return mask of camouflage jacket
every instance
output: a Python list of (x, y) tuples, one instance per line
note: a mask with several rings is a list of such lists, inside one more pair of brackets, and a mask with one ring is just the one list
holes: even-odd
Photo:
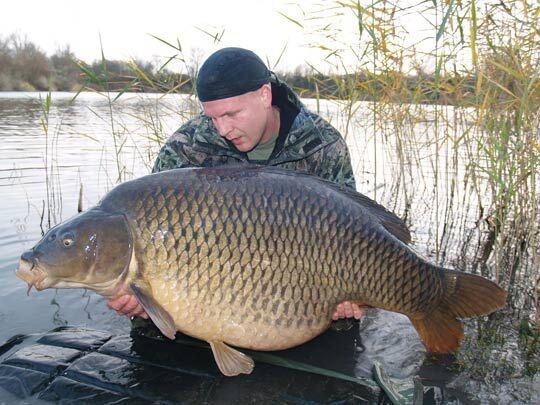
[[(275, 150), (266, 164), (300, 171), (309, 173), (348, 187), (355, 189), (355, 183), (348, 150), (344, 140), (338, 131), (318, 115), (306, 109), (297, 96), (286, 84), (278, 82), (277, 86), (285, 86), (288, 102), (292, 103), (300, 110), (294, 121), (279, 150)], [(245, 152), (240, 152), (219, 135), (210, 118), (201, 113), (180, 127), (167, 141), (160, 151), (154, 165), (153, 172), (186, 167), (212, 167), (241, 162), (250, 162)]]

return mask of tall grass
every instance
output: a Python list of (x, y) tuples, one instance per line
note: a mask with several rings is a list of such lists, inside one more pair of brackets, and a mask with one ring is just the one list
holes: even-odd
[[(101, 51), (101, 60), (90, 65), (81, 60), (77, 61), (77, 65), (85, 78), (85, 82), (80, 91), (91, 91), (101, 95), (105, 98), (109, 109), (108, 117), (97, 116), (107, 121), (110, 127), (115, 155), (116, 179), (111, 179), (111, 186), (130, 178), (132, 174), (124, 164), (122, 157), (123, 149), (128, 139), (131, 135), (127, 127), (123, 123), (121, 115), (115, 113), (114, 105), (118, 102), (125, 93), (143, 90), (160, 94), (152, 108), (148, 108), (148, 103), (141, 103), (141, 110), (136, 113), (126, 112), (127, 115), (139, 121), (146, 131), (148, 141), (160, 145), (166, 140), (169, 134), (165, 132), (159, 115), (166, 113), (179, 116), (179, 123), (193, 117), (198, 110), (198, 103), (189, 97), (181, 108), (173, 109), (165, 103), (159, 101), (171, 94), (186, 93), (193, 95), (194, 89), (192, 84), (194, 75), (197, 69), (192, 60), (184, 56), (180, 42), (167, 41), (157, 37), (153, 37), (158, 41), (163, 43), (173, 50), (173, 54), (167, 58), (160, 66), (155, 67), (135, 60), (128, 62), (111, 61), (106, 58), (104, 48), (100, 37)], [(180, 63), (187, 74), (173, 72), (167, 69), (171, 62)], [(145, 151), (136, 146), (138, 155), (146, 162), (154, 160)]]
[[(405, 3), (394, 1), (338, 1), (325, 9), (339, 9), (350, 19), (356, 19), (359, 41), (344, 44), (339, 38), (329, 45), (327, 37), (320, 49), (328, 49), (329, 66), (337, 68), (346, 64), (344, 53), (352, 51), (357, 58), (351, 73), (335, 77), (335, 97), (346, 101), (342, 110), (347, 117), (346, 133), (356, 131), (350, 124), (361, 100), (374, 100), (366, 106), (371, 109), (372, 142), (386, 145), (385, 151), (398, 159), (400, 165), (393, 172), (395, 183), (414, 185), (416, 172), (410, 170), (412, 163), (433, 178), (433, 241), (437, 260), (443, 260), (446, 233), (445, 226), (451, 219), (457, 188), (467, 187), (476, 194), (473, 215), (483, 231), (479, 258), (472, 257), (470, 269), (500, 282), (510, 293), (508, 303), (518, 314), (525, 302), (527, 308), (538, 308), (538, 188), (540, 93), (540, 4), (526, 1), (487, 2), (463, 1)], [(422, 36), (418, 44), (403, 43), (403, 37), (412, 34), (405, 31), (404, 21), (407, 15), (423, 15), (433, 23), (431, 31)], [(411, 187), (399, 187), (401, 208), (405, 214), (411, 198)], [(376, 170), (380, 151), (375, 147), (372, 159)], [(412, 74), (417, 76), (416, 86), (411, 89), (408, 78)], [(305, 28), (307, 23), (288, 15), (288, 19)], [(372, 182), (376, 183), (381, 175), (374, 169)], [(306, 22), (322, 12), (317, 10), (305, 18)], [(420, 106), (416, 103), (431, 103), (431, 107)], [(457, 184), (459, 174), (464, 184)], [(421, 46), (424, 50), (421, 55), (417, 50)], [(459, 166), (467, 161), (465, 170)]]
[(43, 97), (40, 96), (41, 107), (42, 108), (40, 122), (44, 137), (44, 162), (45, 175), (44, 179), (46, 199), (42, 203), (40, 226), (42, 234), (54, 225), (61, 221), (62, 215), (62, 205), (63, 201), (59, 170), (57, 153), (58, 149), (60, 122), (51, 128), (50, 122), (50, 118), (52, 103), (51, 93), (49, 92)]
[[(406, 219), (413, 229), (429, 229), (428, 234), (416, 234), (418, 249), (440, 263), (483, 275), (496, 281), (508, 291), (508, 319), (515, 333), (523, 323), (533, 326), (527, 330), (538, 338), (540, 275), (540, 201), (539, 197), (540, 133), (540, 3), (528, 1), (445, 1), (441, 2), (363, 1), (335, 1), (298, 18), (288, 15), (287, 20), (313, 33), (333, 20), (320, 22), (321, 15), (341, 15), (339, 24), (331, 27), (317, 46), (326, 53), (329, 69), (346, 68), (348, 74), (334, 76), (334, 94), (347, 121), (343, 128), (346, 136), (369, 137), (366, 142), (372, 145), (372, 154), (359, 163), (364, 176), (360, 183), (378, 184), (388, 182), (381, 192), (375, 186), (373, 196), (394, 208)], [(418, 15), (432, 24), (426, 32), (407, 32), (406, 18)], [(476, 322), (479, 341), (493, 333), (501, 319)], [(358, 108), (368, 108), (371, 114), (353, 125)], [(343, 26), (356, 28), (357, 36), (346, 41)], [(539, 369), (537, 343), (535, 365), (531, 369)]]

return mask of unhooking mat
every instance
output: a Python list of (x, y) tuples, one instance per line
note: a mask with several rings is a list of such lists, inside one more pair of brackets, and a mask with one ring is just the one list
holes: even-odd
[(44, 334), (14, 336), (0, 347), (0, 403), (9, 403), (7, 395), (19, 400), (72, 403), (164, 403), (297, 403), (301, 404), (324, 403), (407, 403), (422, 404), (423, 388), (417, 377), (400, 381), (387, 377), (378, 363), (374, 367), (374, 379), (355, 377), (355, 352), (362, 351), (357, 328), (344, 332), (329, 331), (305, 345), (280, 352), (260, 352), (243, 350), (255, 359), (253, 374), (231, 378), (222, 376), (215, 364), (212, 353), (207, 344), (180, 334), (175, 341), (146, 337), (133, 332), (129, 335), (113, 335), (107, 332), (73, 327), (61, 327)]

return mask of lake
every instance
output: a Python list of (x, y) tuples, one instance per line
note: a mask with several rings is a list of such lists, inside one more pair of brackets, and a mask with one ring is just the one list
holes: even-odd
[[(0, 162), (0, 210), (2, 218), (0, 222), (0, 296), (3, 305), (0, 309), (0, 320), (4, 326), (0, 329), (0, 342), (17, 333), (23, 334), (48, 330), (55, 326), (70, 324), (84, 324), (92, 327), (118, 331), (129, 329), (129, 321), (125, 318), (117, 316), (107, 308), (103, 299), (82, 290), (61, 291), (49, 290), (38, 294), (34, 291), (27, 297), (24, 285), (14, 275), (20, 254), (40, 239), (43, 230), (77, 213), (77, 205), (80, 185), (83, 184), (83, 201), (85, 208), (93, 205), (110, 189), (121, 180), (148, 174), (152, 157), (159, 148), (159, 144), (151, 140), (151, 135), (138, 119), (131, 118), (130, 114), (143, 114), (155, 106), (158, 96), (146, 96), (141, 107), (141, 97), (127, 97), (115, 105), (112, 118), (108, 100), (96, 94), (84, 93), (71, 103), (74, 94), (53, 93), (46, 131), (43, 124), (44, 114), (42, 107), (46, 94), (32, 93), (0, 93), (0, 144), (2, 158)], [(171, 116), (169, 120), (162, 120), (171, 126), (163, 131), (171, 131), (179, 124), (178, 117)], [(171, 107), (177, 102), (180, 111), (182, 98), (172, 98), (161, 102)], [(114, 136), (119, 142), (115, 146)]]
[[(26, 294), (27, 286), (14, 275), (20, 254), (34, 245), (48, 228), (76, 214), (81, 184), (84, 209), (92, 206), (109, 190), (120, 182), (149, 173), (160, 144), (197, 108), (197, 104), (186, 95), (124, 94), (119, 99), (94, 93), (80, 93), (74, 101), (72, 93), (53, 93), (49, 110), (44, 109), (46, 93), (0, 93), (0, 217), (0, 320), (3, 326), (0, 330), (0, 343), (16, 334), (27, 334), (43, 332), (62, 325), (77, 325), (119, 333), (129, 332), (130, 321), (107, 308), (105, 300), (96, 294), (82, 290), (48, 290)], [(483, 232), (478, 226), (478, 197), (467, 183), (468, 173), (464, 147), (454, 147), (452, 135), (468, 124), (466, 115), (454, 118), (452, 107), (408, 106), (417, 110), (415, 122), (402, 125), (377, 112), (373, 103), (356, 103), (354, 113), (343, 113), (347, 105), (338, 102), (303, 100), (313, 110), (317, 110), (344, 134), (349, 147), (359, 191), (375, 199), (404, 218), (411, 227), (415, 249), (439, 264), (458, 268), (468, 256), (477, 255), (479, 235)], [(397, 375), (415, 373), (423, 359), (423, 349), (407, 321), (393, 315), (366, 318), (364, 344)], [(369, 367), (359, 364), (359, 375), (369, 374)], [(434, 118), (436, 114), (445, 114), (444, 124)], [(412, 357), (399, 357), (408, 350)], [(407, 136), (406, 130), (414, 132), (414, 137)], [(395, 330), (406, 331), (396, 335)]]

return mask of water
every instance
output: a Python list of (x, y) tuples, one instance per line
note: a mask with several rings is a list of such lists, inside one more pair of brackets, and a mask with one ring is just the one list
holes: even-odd
[[(20, 254), (41, 238), (42, 231), (76, 213), (80, 186), (83, 185), (83, 206), (88, 207), (96, 203), (103, 194), (121, 180), (140, 176), (148, 173), (159, 145), (154, 138), (163, 139), (180, 125), (183, 118), (179, 112), (186, 110), (187, 97), (180, 95), (163, 99), (156, 95), (125, 95), (111, 106), (108, 98), (96, 94), (83, 93), (73, 102), (71, 93), (53, 93), (47, 124), (43, 127), (46, 115), (42, 107), (46, 95), (37, 93), (5, 93), (0, 96), (0, 140), (2, 159), (0, 166), (0, 191), (4, 197), (0, 202), (1, 221), (0, 230), (0, 294), (3, 304), (0, 310), (0, 318), (4, 326), (0, 331), (0, 342), (13, 335), (45, 331), (61, 325), (79, 325), (116, 332), (124, 332), (129, 329), (129, 321), (109, 310), (104, 299), (97, 295), (83, 290), (48, 290), (38, 293), (33, 291), (27, 297), (25, 284), (14, 276)], [(321, 112), (338, 127), (343, 126), (337, 106), (326, 102)], [(353, 164), (360, 169), (360, 163), (367, 165), (368, 159), (360, 159), (358, 154), (353, 154)], [(148, 126), (149, 121), (159, 121), (158, 132)], [(359, 185), (365, 176), (358, 172)], [(359, 140), (349, 137), (349, 141), (366, 141), (367, 137)], [(359, 150), (358, 145), (351, 145), (351, 150)], [(118, 144), (123, 144), (122, 149), (118, 153)], [(401, 338), (403, 344), (411, 339)], [(378, 347), (373, 353), (382, 352)]]
[[(0, 342), (15, 334), (44, 331), (60, 325), (73, 324), (114, 331), (129, 329), (129, 321), (108, 309), (102, 297), (80, 290), (50, 290), (26, 295), (26, 287), (14, 275), (19, 256), (25, 250), (32, 247), (47, 228), (76, 214), (80, 185), (83, 184), (83, 206), (88, 207), (96, 203), (119, 180), (148, 174), (151, 158), (160, 146), (151, 139), (148, 130), (136, 116), (148, 118), (158, 102), (159, 96), (146, 96), (143, 100), (138, 96), (127, 96), (113, 106), (112, 116), (107, 98), (96, 94), (83, 93), (72, 103), (73, 93), (53, 93), (47, 129), (43, 125), (44, 113), (41, 107), (46, 94), (32, 93), (0, 93), (0, 194), (0, 216), (0, 320), (3, 326), (0, 330)], [(180, 116), (172, 114), (162, 122), (170, 126), (161, 128), (164, 136), (178, 127)], [(185, 100), (180, 96), (159, 101), (169, 108), (182, 111)], [(122, 148), (114, 145), (113, 132)], [(167, 108), (161, 108), (156, 114), (165, 114)]]
[[(156, 139), (163, 140), (179, 126), (184, 118), (180, 113), (188, 109), (189, 99), (184, 95), (170, 96), (126, 94), (111, 104), (107, 97), (91, 93), (82, 93), (73, 101), (72, 93), (52, 93), (52, 107), (47, 115), (43, 110), (45, 93), (0, 93), (0, 192), (3, 197), (0, 202), (0, 296), (3, 304), (0, 309), (0, 320), (4, 326), (0, 331), (0, 342), (15, 334), (44, 331), (64, 324), (79, 325), (119, 332), (129, 328), (129, 321), (108, 309), (103, 298), (82, 290), (47, 290), (40, 293), (33, 291), (27, 297), (25, 284), (14, 276), (20, 254), (34, 245), (48, 228), (76, 214), (80, 187), (83, 186), (83, 207), (90, 207), (119, 181), (141, 176), (149, 172), (159, 145)], [(381, 192), (388, 170), (386, 159), (379, 159), (379, 183), (373, 187), (368, 170), (372, 153), (361, 153), (370, 137), (368, 128), (360, 139), (348, 135), (354, 166), (357, 172), (358, 188), (367, 193), (379, 191), (380, 200), (386, 199)], [(338, 106), (323, 102), (321, 114), (338, 127), (344, 127)], [(370, 122), (366, 115), (364, 119), (356, 117), (362, 122)], [(160, 122), (153, 126), (149, 122)]]
[[(74, 102), (72, 93), (52, 93), (52, 106), (48, 114), (43, 111), (44, 93), (0, 93), (0, 264), (0, 343), (16, 334), (43, 332), (62, 325), (84, 326), (123, 334), (130, 329), (129, 320), (110, 310), (101, 296), (82, 290), (48, 290), (26, 294), (26, 285), (14, 276), (20, 254), (35, 244), (49, 227), (76, 214), (80, 188), (82, 183), (84, 208), (90, 207), (118, 182), (148, 174), (160, 145), (186, 118), (186, 111), (193, 111), (194, 103), (185, 95), (172, 96), (125, 94), (117, 102), (94, 93), (81, 93)], [(344, 134), (349, 146), (358, 189), (406, 218), (411, 228), (416, 249), (433, 261), (445, 265), (460, 264), (460, 255), (469, 248), (460, 243), (461, 236), (476, 229), (478, 202), (467, 187), (455, 187), (465, 179), (465, 162), (459, 148), (454, 150), (447, 141), (438, 141), (448, 130), (460, 131), (437, 122), (433, 118), (434, 107), (421, 106), (424, 118), (408, 128), (416, 133), (415, 144), (395, 146), (397, 137), (388, 139), (388, 134), (394, 134), (393, 122), (374, 116), (369, 103), (361, 104), (356, 115), (348, 123), (338, 103), (320, 102), (320, 113)], [(363, 321), (363, 341), (370, 359), (383, 362), (391, 375), (402, 377), (416, 373), (424, 358), (424, 351), (409, 322), (397, 315), (382, 312)], [(407, 152), (410, 165), (401, 168), (396, 150)], [(358, 366), (358, 375), (369, 375), (371, 362), (366, 361)], [(445, 106), (445, 115), (450, 118), (454, 110)], [(311, 109), (316, 109), (316, 101), (306, 100)]]

